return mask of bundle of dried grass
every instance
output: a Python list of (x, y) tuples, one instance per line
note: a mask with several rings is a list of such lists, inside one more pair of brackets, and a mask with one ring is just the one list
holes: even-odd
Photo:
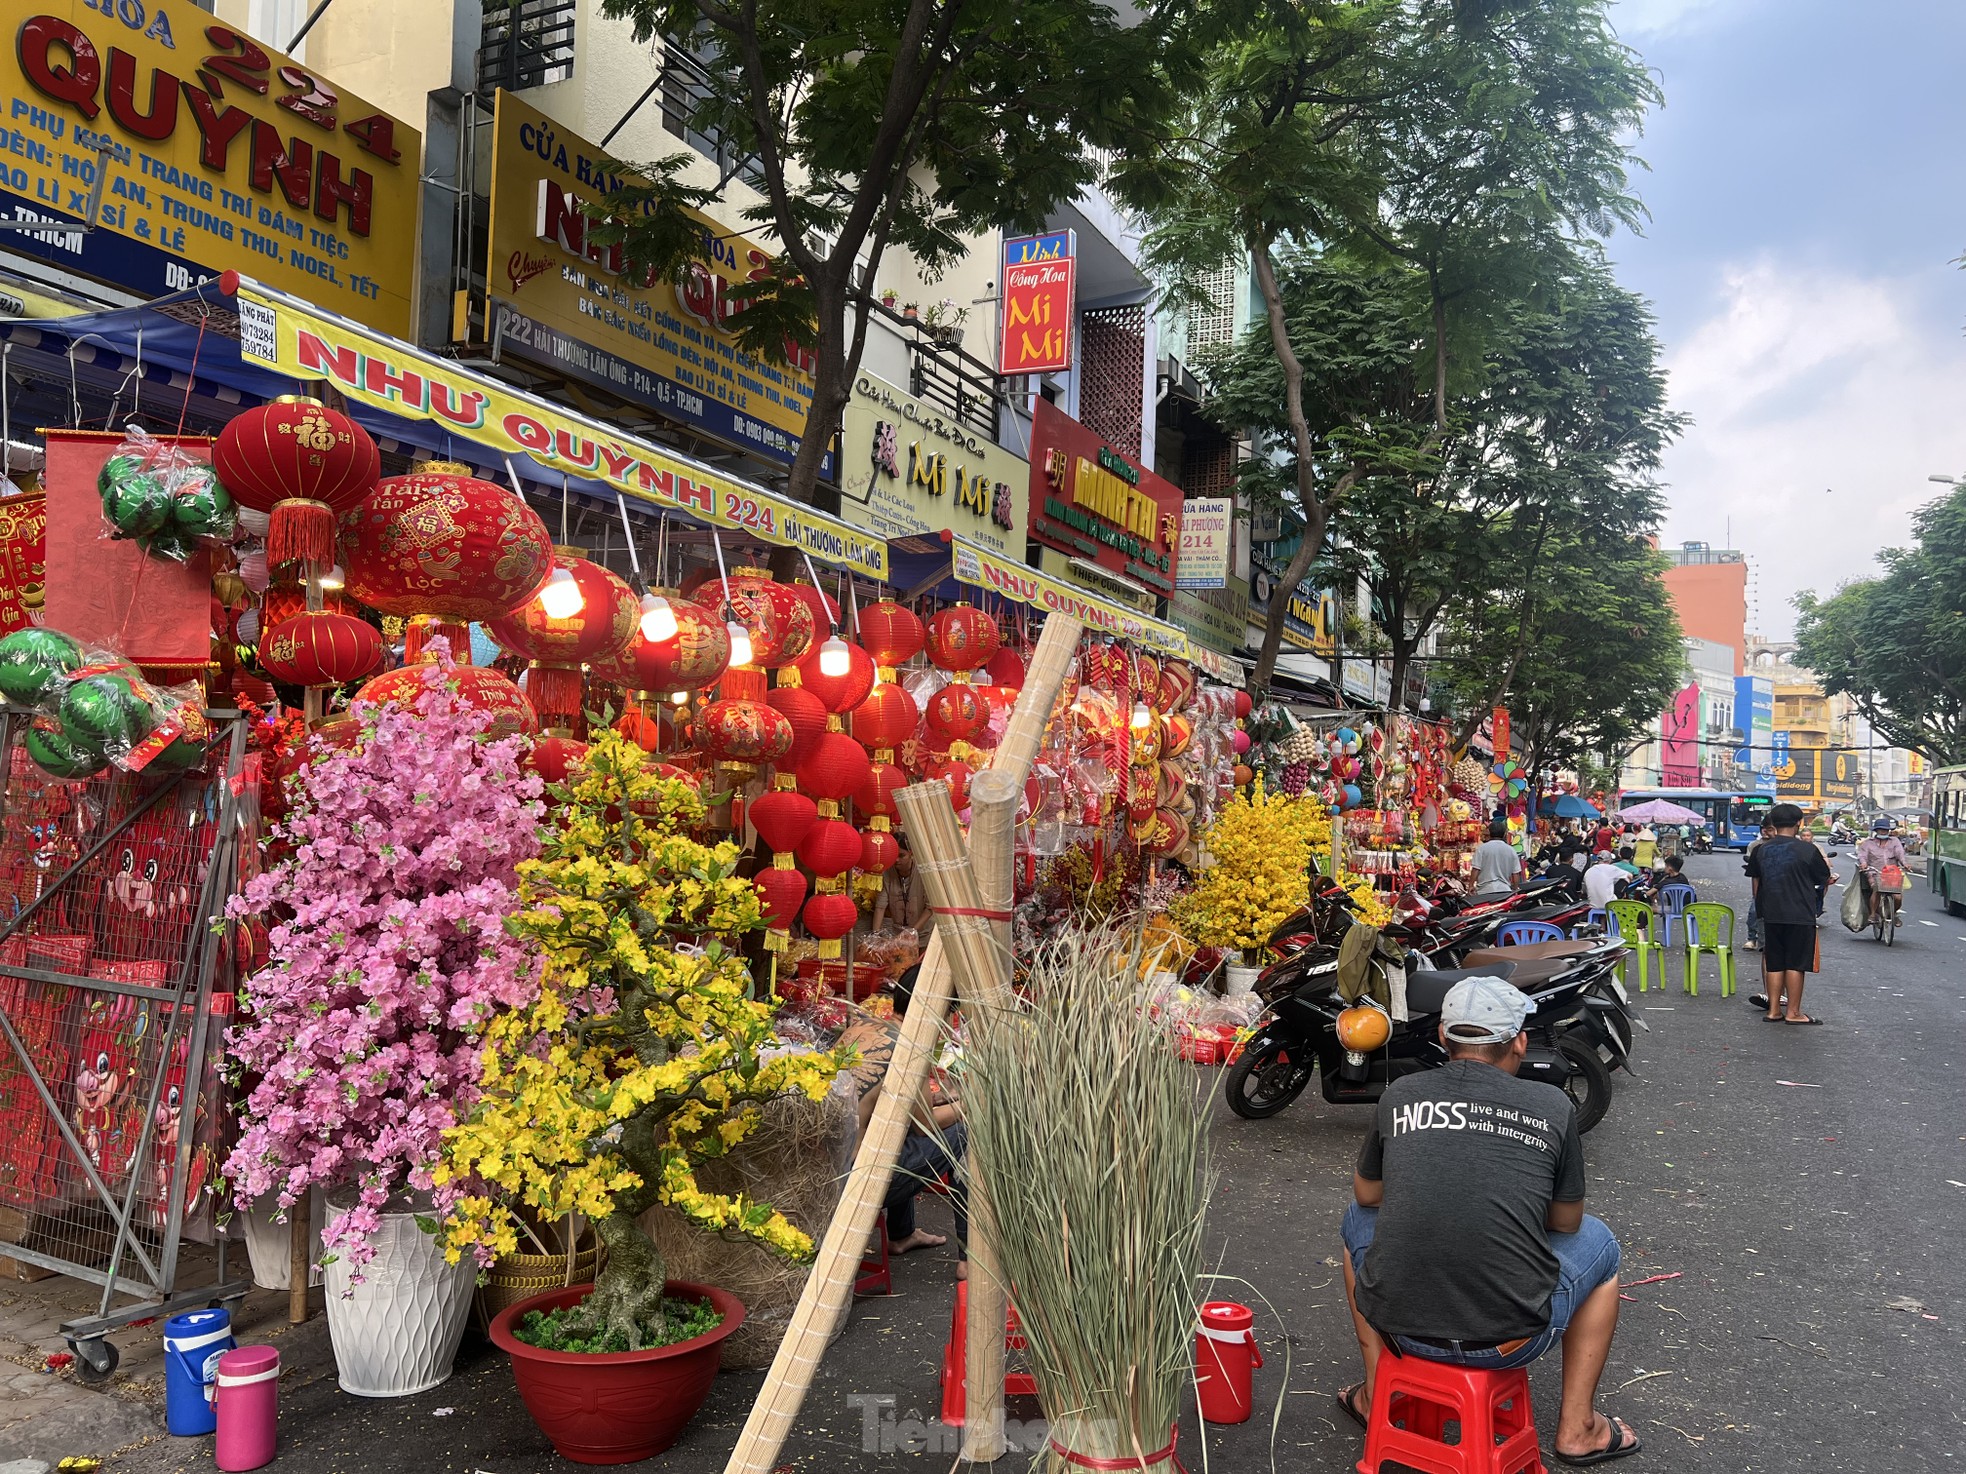
[[(727, 1155), (701, 1165), (697, 1180), (706, 1191), (748, 1195), (771, 1203), (797, 1227), (816, 1237), (826, 1229), (837, 1207), (859, 1124), (851, 1076), (841, 1075), (826, 1098), (816, 1104), (802, 1095), (780, 1096), (763, 1106), (761, 1123)], [(768, 1367), (789, 1324), (809, 1270), (746, 1240), (727, 1239), (706, 1233), (666, 1207), (656, 1207), (637, 1219), (663, 1256), (670, 1277), (715, 1285), (737, 1296), (747, 1309), (744, 1324), (724, 1342), (723, 1365), (727, 1370)]]
[(1069, 928), (1046, 940), (1031, 962), (1026, 999), (1010, 1007), (971, 1011), (961, 1075), (971, 1171), (983, 1182), (994, 1209), (997, 1256), (1023, 1327), (1053, 1442), (1040, 1466), (1052, 1474), (1073, 1474), (1059, 1450), (1148, 1470), (1173, 1469), (1173, 1429), (1190, 1394), (1204, 1215), (1209, 1183), (1206, 1110), (1196, 1077), (1136, 1004), (1137, 943), (1112, 930)]

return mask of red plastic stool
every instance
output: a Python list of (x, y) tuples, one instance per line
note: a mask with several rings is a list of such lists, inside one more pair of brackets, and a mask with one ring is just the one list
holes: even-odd
[(889, 1241), (884, 1210), (877, 1217), (875, 1229), (878, 1236), (878, 1249), (876, 1254), (861, 1261), (854, 1282), (853, 1293), (856, 1297), (893, 1294)]
[[(956, 1299), (950, 1339), (946, 1342), (941, 1377), (942, 1400), (940, 1418), (944, 1425), (961, 1427), (965, 1420), (967, 1280), (956, 1283)], [(1036, 1379), (1028, 1373), (1007, 1373), (1005, 1379), (1004, 1396), (1036, 1396)], [(1009, 1308), (1006, 1333), (1006, 1350), (1024, 1350), (1027, 1344), (1022, 1334), (1015, 1306)]]
[[(1357, 1466), (1358, 1474), (1378, 1474), (1387, 1460), (1429, 1474), (1546, 1474), (1535, 1428), (1526, 1369), (1486, 1371), (1387, 1352), (1379, 1360), (1364, 1456)], [(1443, 1439), (1447, 1422), (1459, 1422), (1459, 1441), (1450, 1444)]]

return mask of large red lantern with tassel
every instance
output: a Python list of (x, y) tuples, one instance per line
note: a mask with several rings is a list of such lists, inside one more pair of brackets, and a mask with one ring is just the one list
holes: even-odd
[(338, 518), (365, 498), (380, 476), (380, 453), (373, 440), (354, 420), (312, 399), (294, 396), (242, 412), (225, 425), (212, 449), (212, 467), (234, 500), (246, 508), (271, 514), (266, 551), (272, 564), (303, 561), (325, 566), (334, 562)]
[[(538, 719), (527, 699), (511, 681), (493, 668), (455, 665), (444, 672), (438, 684), (446, 685), (465, 703), (489, 714), (489, 730), (495, 738), (537, 732)], [(427, 666), (406, 666), (371, 679), (358, 690), (355, 700), (378, 704), (392, 701), (411, 709), (428, 688), (425, 683)]]
[(669, 693), (707, 688), (723, 676), (729, 664), (730, 644), (726, 623), (707, 609), (671, 591), (657, 591), (667, 598), (677, 624), (676, 634), (664, 641), (651, 641), (642, 634), (638, 625), (627, 647), (613, 658), (592, 663), (592, 674), (630, 690)]
[(825, 731), (819, 735), (805, 761), (798, 767), (797, 778), (800, 789), (820, 802), (823, 815), (831, 804), (833, 815), (838, 813), (838, 806), (871, 780), (871, 768), (866, 750), (855, 740), (838, 731)]
[(383, 651), (380, 633), (368, 623), (347, 614), (302, 610), (262, 635), (258, 651), (261, 667), (276, 680), (303, 686), (338, 686), (370, 675), (381, 661)]
[(728, 602), (737, 620), (750, 632), (752, 648), (752, 665), (763, 669), (775, 669), (798, 662), (816, 642), (817, 630), (812, 607), (789, 585), (777, 583), (765, 569), (737, 568), (728, 578)]
[(554, 549), (544, 522), (524, 501), (501, 486), (472, 476), (468, 466), (432, 461), (411, 474), (384, 480), (342, 519), (341, 541), (348, 591), (362, 603), (381, 612), (415, 619), (405, 653), (413, 662), (435, 626), (460, 655), (467, 622), (497, 620), (513, 613), (537, 594), (553, 569)]
[(990, 709), (976, 687), (951, 682), (933, 694), (927, 703), (926, 720), (929, 729), (946, 743), (970, 740), (988, 724)]
[(838, 958), (841, 953), (841, 941), (852, 929), (858, 917), (858, 907), (849, 895), (837, 891), (817, 893), (806, 902), (801, 919), (806, 929), (819, 943), (819, 954), (822, 959)]
[(583, 556), (577, 549), (560, 548), (555, 551), (554, 569), (566, 571), (579, 595), (578, 605), (565, 612), (556, 612), (547, 601), (551, 586), (511, 615), (488, 624), (489, 633), (502, 646), (532, 662), (527, 688), (542, 715), (552, 724), (570, 724), (580, 713), (583, 682), (582, 667), (590, 661), (607, 661), (623, 651), (637, 632), (640, 602), (622, 578)]
[(852, 825), (840, 819), (822, 817), (815, 822), (802, 838), (796, 849), (799, 862), (819, 877), (835, 876), (858, 864), (862, 849), (860, 834)]
[(885, 817), (891, 821), (899, 819), (898, 806), (894, 797), (899, 788), (907, 785), (909, 781), (905, 772), (896, 764), (886, 761), (875, 761), (870, 766), (870, 778), (851, 796), (857, 808), (863, 815)]
[(807, 895), (808, 883), (806, 876), (791, 864), (791, 856), (782, 856), (787, 868), (772, 868), (760, 871), (753, 881), (761, 897), (763, 914), (769, 926), (765, 939), (766, 948), (773, 951), (786, 951), (789, 944), (789, 931)]
[(736, 699), (715, 701), (704, 708), (696, 720), (696, 734), (701, 747), (717, 762), (745, 769), (780, 761), (790, 749), (795, 736), (786, 716), (761, 700)]
[(859, 610), (856, 628), (859, 640), (881, 672), (881, 679), (891, 681), (895, 670), (923, 648), (925, 633), (922, 621), (906, 607), (891, 600), (880, 600)]
[(933, 616), (927, 623), (925, 647), (933, 664), (952, 672), (969, 672), (985, 665), (999, 650), (1000, 636), (996, 623), (983, 611), (965, 603), (957, 603)]
[(849, 670), (844, 676), (828, 676), (820, 670), (820, 651), (815, 648), (796, 666), (801, 684), (819, 698), (830, 713), (847, 714), (865, 700), (875, 681), (876, 670), (872, 657), (860, 646), (849, 644)]
[(897, 682), (883, 681), (874, 686), (866, 699), (851, 715), (851, 736), (871, 752), (892, 751), (913, 736), (920, 717), (913, 699)]
[(793, 730), (793, 741), (783, 760), (783, 765), (796, 768), (806, 760), (825, 732), (829, 713), (820, 698), (802, 686), (781, 686), (772, 690), (766, 699), (768, 704), (785, 716)]

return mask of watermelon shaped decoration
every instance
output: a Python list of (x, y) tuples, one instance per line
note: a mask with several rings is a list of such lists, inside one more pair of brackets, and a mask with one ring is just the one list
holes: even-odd
[(69, 673), (84, 665), (84, 653), (78, 641), (57, 631), (29, 626), (0, 639), (0, 694), (10, 701), (23, 706), (40, 706), (57, 696)]

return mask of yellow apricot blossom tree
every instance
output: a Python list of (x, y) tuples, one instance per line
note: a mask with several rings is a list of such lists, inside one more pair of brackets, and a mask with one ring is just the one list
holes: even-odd
[(703, 845), (687, 833), (703, 819), (703, 801), (688, 784), (655, 776), (637, 744), (610, 733), (595, 743), (562, 791), (564, 826), (545, 837), (540, 857), (518, 866), (520, 909), (506, 924), (537, 946), (545, 962), (537, 999), (493, 1018), (485, 1030), (479, 1101), (469, 1117), (446, 1133), (444, 1162), (436, 1173), (451, 1260), (471, 1251), (483, 1263), (517, 1248), (519, 1209), (550, 1219), (578, 1212), (592, 1219), (609, 1252), (606, 1266), (579, 1313), (581, 1334), (621, 1333), (633, 1350), (663, 1327), (664, 1262), (635, 1219), (652, 1206), (665, 1203), (707, 1231), (743, 1235), (792, 1258), (810, 1257), (810, 1239), (767, 1204), (701, 1189), (695, 1166), (727, 1152), (755, 1127), (762, 1103), (792, 1090), (822, 1100), (843, 1062), (837, 1056), (782, 1049), (773, 1035), (771, 1008), (755, 997), (737, 939), (765, 925), (756, 888), (739, 874), (736, 844)]
[(1204, 834), (1202, 848), (1207, 863), (1194, 890), (1178, 899), (1170, 912), (1185, 937), (1198, 944), (1241, 952), (1247, 960), (1265, 946), (1276, 927), (1307, 902), (1316, 857), (1329, 850), (1329, 818), (1317, 800), (1267, 792), (1259, 779), (1248, 791), (1235, 794)]

